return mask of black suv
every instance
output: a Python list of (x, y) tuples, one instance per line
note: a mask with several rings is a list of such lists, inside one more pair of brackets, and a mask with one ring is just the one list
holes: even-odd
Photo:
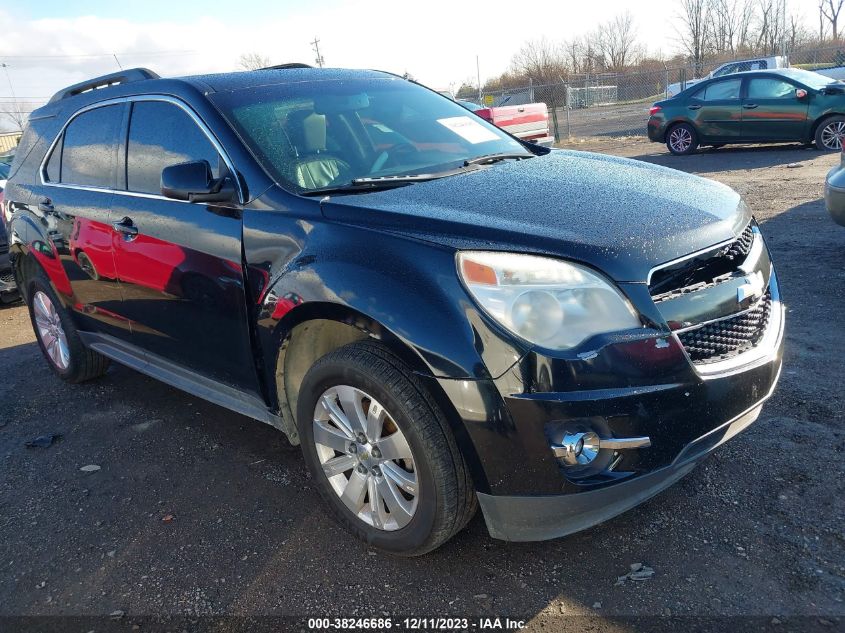
[(429, 552), (464, 527), (480, 504), (491, 535), (508, 540), (540, 540), (579, 531), (636, 505), (686, 474), (710, 451), (755, 421), (780, 372), (784, 319), (775, 274), (761, 233), (739, 195), (725, 186), (680, 172), (613, 157), (540, 148), (521, 142), (431, 90), (382, 72), (284, 67), (257, 71), (163, 80), (145, 69), (126, 71), (64, 89), (33, 114), (16, 155), (5, 200), (15, 276), (29, 308), (39, 343), (53, 372), (73, 383), (104, 374), (110, 359), (279, 429), (301, 448), (314, 483), (337, 518), (355, 534), (378, 548), (408, 555)]

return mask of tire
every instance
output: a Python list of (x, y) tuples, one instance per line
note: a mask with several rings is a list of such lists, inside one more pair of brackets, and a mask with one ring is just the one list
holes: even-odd
[[(418, 556), (436, 549), (464, 527), (476, 511), (476, 498), (469, 472), (445, 418), (426, 389), (406, 364), (381, 344), (367, 340), (352, 343), (327, 354), (316, 362), (304, 377), (298, 396), (297, 420), (304, 458), (318, 490), (339, 522), (358, 538), (379, 549), (402, 556)], [(382, 413), (366, 437), (354, 437), (366, 424), (344, 416), (354, 406), (359, 412), (359, 421), (374, 411)], [(355, 427), (352, 434), (336, 423), (339, 408), (341, 420)], [(326, 427), (330, 430), (332, 446), (325, 445)], [(410, 482), (414, 484), (403, 491), (396, 481)], [(388, 450), (393, 454), (411, 456), (403, 459), (389, 459)], [(335, 474), (329, 475), (323, 467), (332, 461), (328, 468)], [(328, 399), (337, 409), (323, 405)], [(349, 497), (348, 505), (342, 500), (341, 495)]]
[(26, 294), (31, 323), (39, 346), (51, 369), (62, 379), (70, 383), (81, 383), (101, 376), (106, 373), (110, 360), (96, 352), (85, 347), (69, 314), (58, 300), (50, 284), (40, 272), (29, 282)]
[(93, 263), (84, 251), (80, 251), (77, 255), (77, 262), (81, 270), (87, 274), (93, 281), (100, 281), (100, 276)]
[(841, 116), (832, 116), (822, 121), (818, 126), (815, 133), (815, 143), (817, 148), (822, 151), (841, 151), (843, 138), (845, 138), (845, 117)]
[(680, 123), (671, 127), (666, 134), (666, 146), (673, 155), (688, 155), (694, 153), (699, 145), (698, 135), (694, 127), (686, 123)]

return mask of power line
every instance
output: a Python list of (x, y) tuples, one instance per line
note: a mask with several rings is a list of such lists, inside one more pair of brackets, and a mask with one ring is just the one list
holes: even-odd
[[(116, 53), (99, 53), (97, 54), (68, 54), (46, 55), (12, 55), (0, 54), (0, 58), (7, 59), (80, 59), (85, 58), (114, 57)], [(157, 51), (135, 52), (122, 52), (121, 56), (125, 57), (142, 56), (157, 56), (178, 55), (199, 54), (201, 51), (189, 50), (184, 51)]]

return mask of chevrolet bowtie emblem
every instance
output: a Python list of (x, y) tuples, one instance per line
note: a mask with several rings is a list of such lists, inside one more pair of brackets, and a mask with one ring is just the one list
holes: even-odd
[(737, 301), (741, 307), (747, 307), (752, 303), (763, 296), (765, 285), (764, 279), (761, 270), (746, 276), (742, 285), (737, 288)]

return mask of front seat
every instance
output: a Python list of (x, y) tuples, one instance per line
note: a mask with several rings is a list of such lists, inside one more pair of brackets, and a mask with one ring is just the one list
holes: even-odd
[(296, 183), (304, 189), (313, 189), (324, 188), (338, 181), (343, 182), (351, 173), (351, 168), (348, 163), (326, 152), (326, 137), (327, 125), (325, 116), (312, 112), (300, 110), (290, 114), (286, 126), (297, 154), (293, 175)]

